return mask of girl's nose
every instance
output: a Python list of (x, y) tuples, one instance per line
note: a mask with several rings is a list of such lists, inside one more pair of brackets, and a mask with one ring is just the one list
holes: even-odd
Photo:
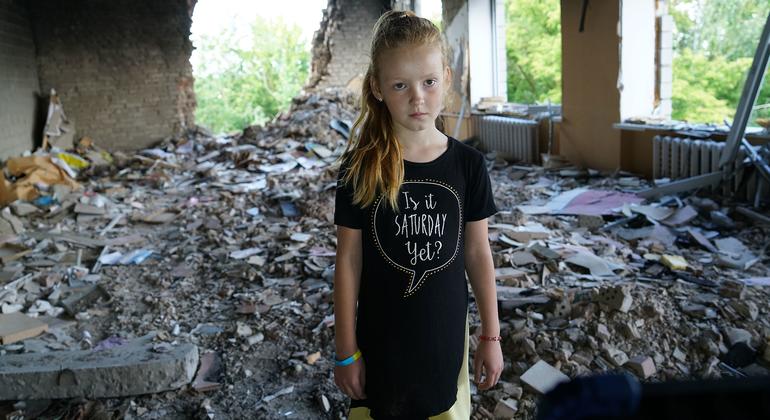
[(411, 101), (414, 103), (421, 103), (424, 99), (424, 93), (420, 87), (416, 86), (412, 88), (412, 89), (410, 97), (411, 97)]

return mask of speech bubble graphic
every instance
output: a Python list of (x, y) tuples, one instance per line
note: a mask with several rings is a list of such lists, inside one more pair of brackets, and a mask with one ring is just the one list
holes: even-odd
[(459, 249), (462, 215), (459, 195), (451, 186), (435, 180), (404, 181), (399, 194), (399, 211), (395, 212), (387, 204), (382, 196), (376, 201), (372, 224), (376, 245), (383, 256), (391, 265), (408, 275), (408, 282), (403, 296), (409, 296), (416, 292), (429, 276), (447, 267), (456, 257)]

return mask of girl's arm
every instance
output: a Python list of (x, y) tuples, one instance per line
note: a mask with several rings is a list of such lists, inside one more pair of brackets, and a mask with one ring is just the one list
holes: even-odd
[[(487, 218), (479, 221), (466, 223), (465, 244), (465, 263), (481, 318), (482, 330), (482, 336), (499, 336), (500, 328), (497, 307), (497, 296), (493, 260), (488, 240), (488, 233)], [(480, 382), (483, 369), (485, 376), (485, 382), (478, 387), (482, 390), (490, 388), (496, 384), (499, 379), (503, 366), (503, 361), (500, 343), (495, 341), (480, 341), (474, 358), (475, 376), (476, 383)]]
[[(337, 226), (337, 247), (334, 284), (335, 343), (337, 359), (344, 359), (354, 354), (358, 349), (355, 332), (356, 318), (356, 311), (362, 268), (362, 235), (361, 230)], [(342, 391), (353, 398), (358, 399), (364, 399), (364, 367), (363, 360), (359, 359), (351, 365), (340, 367), (335, 367), (335, 381)]]

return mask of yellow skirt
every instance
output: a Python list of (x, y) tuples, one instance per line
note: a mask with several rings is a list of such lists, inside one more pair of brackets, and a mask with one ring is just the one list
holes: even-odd
[[(469, 326), (466, 320), (465, 345), (463, 360), (457, 382), (457, 395), (456, 400), (452, 407), (446, 411), (434, 416), (429, 417), (429, 420), (469, 420), (471, 413), (471, 403), (468, 365), (469, 341)], [(356, 407), (351, 409), (348, 416), (349, 420), (373, 420), (370, 415), (370, 410), (366, 407)]]

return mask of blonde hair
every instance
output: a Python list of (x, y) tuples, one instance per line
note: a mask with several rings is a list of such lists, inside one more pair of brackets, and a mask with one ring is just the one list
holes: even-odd
[(353, 186), (353, 203), (363, 208), (372, 204), (380, 193), (384, 194), (387, 203), (396, 211), (399, 190), (404, 179), (404, 167), (401, 147), (393, 132), (392, 119), (385, 103), (376, 98), (371, 86), (378, 78), (379, 59), (383, 51), (407, 45), (435, 45), (441, 48), (444, 66), (448, 64), (447, 49), (440, 30), (431, 22), (408, 11), (388, 11), (381, 16), (374, 26), (370, 52), (370, 62), (363, 81), (361, 100), (361, 112), (351, 129), (351, 139), (342, 158), (347, 164), (347, 170), (343, 176), (342, 181)]

